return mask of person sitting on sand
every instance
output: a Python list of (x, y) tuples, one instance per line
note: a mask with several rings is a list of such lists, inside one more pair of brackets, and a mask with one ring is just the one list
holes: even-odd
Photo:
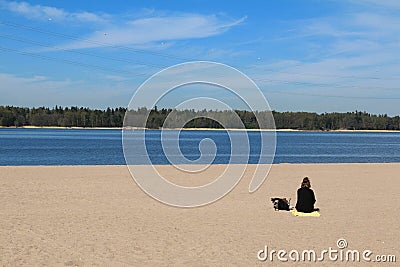
[(308, 177), (305, 177), (302, 182), (300, 187), (297, 191), (297, 202), (295, 207), (297, 211), (306, 213), (310, 213), (314, 211), (318, 211), (320, 209), (316, 209), (315, 210), (314, 205), (316, 201), (314, 193), (312, 189), (311, 190), (311, 185), (310, 181)]

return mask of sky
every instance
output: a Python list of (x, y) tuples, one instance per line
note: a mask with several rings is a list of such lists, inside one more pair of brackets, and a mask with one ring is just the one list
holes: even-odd
[[(346, 0), (340, 1), (318, 0), (242, 1), (209, 1), (205, 0), (183, 1), (88, 1), (10, 1), (0, 0), (0, 104), (29, 107), (80, 106), (103, 109), (107, 107), (126, 107), (139, 86), (157, 72), (174, 65), (192, 61), (211, 61), (229, 65), (251, 78), (261, 90), (273, 110), (281, 111), (334, 112), (364, 111), (376, 114), (400, 115), (400, 109), (400, 9), (400, 0)], [(241, 104), (234, 100), (234, 96), (206, 86), (189, 86), (173, 92), (159, 103), (162, 107), (174, 107), (179, 101), (195, 97), (214, 97), (227, 102), (233, 108), (242, 108)]]

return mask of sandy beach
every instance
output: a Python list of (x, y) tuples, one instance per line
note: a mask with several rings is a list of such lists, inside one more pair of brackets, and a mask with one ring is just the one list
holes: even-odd
[[(336, 242), (343, 237), (348, 243), (347, 249), (363, 251), (372, 250), (371, 260), (377, 255), (396, 255), (396, 260), (400, 262), (400, 225), (399, 221), (400, 205), (400, 164), (285, 164), (273, 165), (268, 178), (257, 192), (248, 194), (252, 164), (236, 188), (221, 200), (203, 207), (189, 209), (175, 208), (162, 204), (148, 196), (135, 184), (126, 166), (0, 167), (0, 266), (160, 266), (232, 266), (294, 266), (295, 262), (282, 262), (275, 258), (264, 262), (258, 260), (257, 253), (266, 246), (271, 250), (314, 250), (318, 253), (329, 248), (338, 249)], [(285, 211), (274, 212), (270, 197), (288, 197), (295, 203), (296, 191), (303, 176), (309, 176), (317, 199), (317, 205), (321, 210), (321, 217), (296, 217)], [(162, 172), (173, 175), (176, 183), (195, 184), (206, 182), (212, 175), (205, 177), (203, 182), (177, 174), (172, 166), (158, 166)], [(375, 266), (375, 263), (330, 261), (327, 256), (318, 266)], [(224, 165), (214, 165), (209, 168), (210, 173), (220, 173)], [(298, 262), (296, 266), (310, 266), (310, 262)], [(396, 263), (380, 263), (380, 266), (396, 266)]]

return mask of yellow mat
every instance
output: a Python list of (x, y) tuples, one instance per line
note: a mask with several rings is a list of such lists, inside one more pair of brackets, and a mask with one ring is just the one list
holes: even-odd
[(298, 211), (294, 209), (290, 212), (295, 216), (299, 216), (312, 217), (320, 217), (320, 213), (318, 211), (314, 211), (310, 213), (308, 213), (298, 212)]

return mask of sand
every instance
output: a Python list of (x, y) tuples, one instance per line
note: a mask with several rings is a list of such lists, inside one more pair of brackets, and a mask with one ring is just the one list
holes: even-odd
[[(347, 239), (348, 249), (363, 251), (367, 249), (373, 251), (372, 259), (375, 255), (395, 255), (400, 262), (400, 225), (399, 221), (400, 207), (400, 164), (273, 164), (269, 177), (259, 190), (252, 194), (247, 191), (252, 166), (235, 189), (222, 199), (204, 207), (188, 209), (170, 207), (149, 197), (133, 181), (126, 166), (0, 167), (0, 265), (5, 266), (172, 266), (194, 265), (243, 266), (263, 265), (268, 266), (294, 266), (291, 261), (283, 263), (276, 259), (262, 262), (257, 259), (258, 251), (267, 246), (269, 250), (313, 250), (319, 252), (330, 247), (337, 250), (336, 241), (341, 238)], [(321, 217), (295, 217), (284, 211), (275, 212), (269, 199), (274, 196), (291, 198), (295, 204), (296, 191), (303, 176), (310, 176), (317, 200), (317, 206), (321, 208)], [(374, 266), (374, 264), (362, 262), (355, 263), (333, 262), (326, 256), (325, 261), (316, 263), (320, 266)], [(161, 166), (162, 172), (173, 174), (177, 181), (185, 184), (185, 175), (176, 175), (172, 166)], [(210, 171), (218, 173), (224, 165), (212, 165)], [(396, 263), (382, 263), (378, 266), (396, 266)], [(310, 266), (310, 262), (299, 262), (298, 266)]]

